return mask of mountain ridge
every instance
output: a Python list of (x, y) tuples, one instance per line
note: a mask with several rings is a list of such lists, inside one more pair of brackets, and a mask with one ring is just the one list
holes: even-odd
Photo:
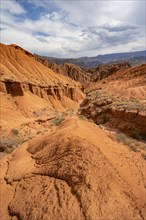
[(127, 52), (119, 53), (113, 53), (101, 55), (101, 54), (96, 56), (90, 57), (69, 58), (61, 58), (46, 56), (40, 56), (40, 58), (44, 59), (48, 59), (52, 60), (57, 64), (62, 65), (67, 62), (70, 63), (77, 65), (78, 65), (81, 67), (87, 68), (92, 67), (96, 67), (101, 64), (104, 64), (114, 62), (118, 62), (128, 60), (132, 66), (137, 65), (144, 63), (146, 63), (146, 50), (142, 50), (144, 51)]

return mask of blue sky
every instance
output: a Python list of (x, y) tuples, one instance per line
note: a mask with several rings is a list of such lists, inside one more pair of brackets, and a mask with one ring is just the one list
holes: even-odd
[(93, 56), (100, 54), (123, 52), (130, 51), (145, 50), (145, 6), (145, 0), (122, 0), (124, 1), (116, 0), (105, 0), (107, 1), (94, 0), (86, 1), (82, 0), (78, 1), (52, 0), (1, 0), (1, 42), (7, 44), (15, 43), (34, 53), (51, 56), (62, 57), (70, 57)]

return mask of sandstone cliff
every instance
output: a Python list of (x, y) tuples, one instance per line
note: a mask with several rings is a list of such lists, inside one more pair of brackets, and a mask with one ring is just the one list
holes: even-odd
[(75, 103), (79, 102), (83, 97), (82, 88), (81, 84), (70, 79), (70, 78), (56, 73), (52, 70), (46, 67), (36, 60), (36, 56), (24, 50), (17, 45), (13, 45), (7, 46), (2, 43), (0, 47), (1, 51), (0, 63), (1, 65), (0, 75), (1, 73), (0, 91), (7, 94), (11, 94), (14, 97), (19, 96), (23, 96), (27, 93), (36, 95), (44, 99), (49, 102), (51, 102), (53, 107), (53, 102), (58, 101), (59, 105), (64, 105), (62, 99), (66, 98), (73, 101)]
[(105, 91), (106, 90), (98, 89), (100, 90), (96, 90), (89, 92), (84, 100), (81, 104), (79, 112), (89, 119), (91, 119), (97, 124), (101, 124), (108, 123), (110, 127), (114, 127), (131, 135), (135, 135), (136, 131), (138, 136), (139, 135), (146, 136), (146, 116), (145, 114), (146, 108), (145, 104), (140, 102), (139, 100), (133, 99), (128, 99), (120, 97), (117, 97)]
[(125, 62), (109, 64), (102, 64), (97, 67), (98, 68), (94, 68), (88, 69), (88, 71), (91, 75), (92, 73), (93, 81), (95, 82), (105, 78), (113, 74), (119, 70), (121, 69), (122, 70), (127, 68), (131, 66), (130, 65), (128, 61), (127, 63), (125, 60)]
[(94, 90), (100, 88), (102, 88), (108, 91), (114, 95), (116, 94), (117, 95), (121, 97), (124, 97), (137, 99), (143, 101), (146, 99), (146, 64), (144, 64), (135, 67), (121, 68), (115, 72), (107, 76), (107, 77), (97, 81), (98, 82), (93, 83), (88, 86), (88, 90)]
[(92, 76), (86, 69), (82, 69), (82, 68), (74, 64), (68, 63), (64, 63), (63, 65), (59, 65), (54, 62), (54, 61), (47, 59), (44, 60), (39, 58), (38, 56), (37, 58), (38, 60), (46, 66), (51, 69), (57, 73), (59, 73), (69, 77), (74, 80), (81, 83), (83, 85), (85, 85), (91, 81), (92, 81)]
[(76, 81), (81, 82), (79, 83), (85, 84), (90, 83), (88, 82), (92, 81), (91, 74), (90, 74), (78, 66), (74, 65), (76, 64), (64, 63), (62, 67), (61, 65), (61, 69), (66, 76), (68, 76)]

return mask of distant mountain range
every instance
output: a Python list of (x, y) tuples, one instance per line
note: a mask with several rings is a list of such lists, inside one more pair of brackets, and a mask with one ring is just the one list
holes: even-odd
[(53, 57), (39, 56), (43, 59), (47, 59), (52, 60), (56, 63), (60, 65), (61, 65), (67, 62), (68, 63), (76, 64), (77, 65), (84, 68), (96, 67), (100, 65), (101, 64), (114, 63), (126, 60), (127, 61), (129, 61), (132, 66), (137, 65), (144, 63), (146, 63), (146, 50), (144, 51), (129, 52), (123, 53), (117, 53), (101, 55), (98, 55), (94, 57), (89, 57), (71, 58), (59, 58)]

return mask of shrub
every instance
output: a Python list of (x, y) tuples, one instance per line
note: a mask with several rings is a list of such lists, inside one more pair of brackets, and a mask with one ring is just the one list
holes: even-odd
[(132, 151), (137, 152), (137, 148), (134, 146), (129, 147), (132, 149), (130, 150), (134, 150)]
[(13, 148), (6, 148), (5, 151), (5, 153), (10, 154), (13, 150)]
[(14, 127), (11, 131), (12, 134), (14, 135), (18, 135), (19, 131), (16, 129)]
[(117, 141), (120, 142), (127, 144), (127, 136), (126, 135), (122, 133), (118, 133), (116, 136)]
[(120, 134), (117, 134), (116, 138), (118, 142), (120, 142), (130, 147), (130, 149), (134, 151), (135, 152), (137, 152), (138, 151), (135, 145), (136, 145), (135, 141), (131, 138), (126, 136), (126, 135), (122, 133), (118, 133)]
[(53, 122), (54, 125), (59, 125), (64, 119), (64, 117), (60, 117), (60, 116), (56, 118), (55, 118)]
[(79, 119), (83, 120), (87, 120), (86, 117), (80, 114), (79, 116), (78, 114)]
[(103, 118), (103, 123), (107, 123), (110, 119), (108, 116), (104, 115)]
[(139, 130), (136, 128), (132, 133), (132, 135), (131, 135), (134, 139), (141, 140), (142, 139), (142, 135), (141, 135)]

